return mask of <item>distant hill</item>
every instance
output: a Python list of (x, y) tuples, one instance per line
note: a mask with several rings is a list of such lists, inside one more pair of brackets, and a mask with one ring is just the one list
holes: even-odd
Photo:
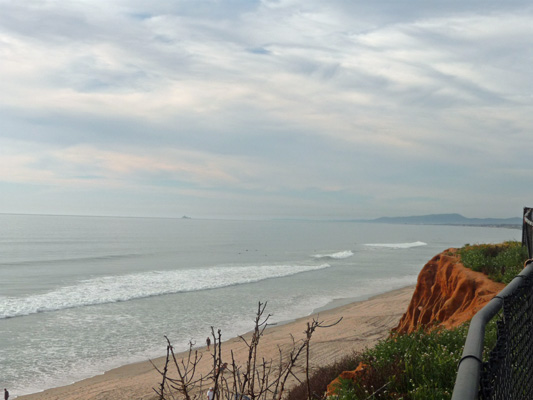
[(434, 214), (417, 216), (397, 217), (383, 217), (371, 220), (367, 220), (366, 222), (395, 224), (417, 224), (440, 225), (446, 225), (491, 226), (516, 226), (521, 227), (522, 223), (522, 218), (517, 217), (513, 218), (468, 218), (456, 213), (454, 214)]

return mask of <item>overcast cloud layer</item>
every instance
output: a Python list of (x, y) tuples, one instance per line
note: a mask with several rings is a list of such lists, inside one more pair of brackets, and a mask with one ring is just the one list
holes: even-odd
[(528, 1), (428, 1), (278, 0), (95, 1), (0, 0), (0, 212), (137, 216), (361, 218), (455, 212), (471, 217), (498, 217), (521, 216), (522, 207), (533, 205), (531, 154), (533, 147), (533, 8)]

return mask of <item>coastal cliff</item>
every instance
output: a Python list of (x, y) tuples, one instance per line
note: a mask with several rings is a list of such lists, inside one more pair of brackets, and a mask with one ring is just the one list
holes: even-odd
[[(448, 249), (434, 257), (425, 265), (419, 274), (416, 287), (406, 312), (403, 315), (393, 333), (399, 334), (410, 333), (421, 328), (429, 331), (438, 327), (451, 328), (458, 326), (469, 320), (498, 293), (506, 286), (502, 283), (496, 283), (483, 274), (464, 267), (456, 249)], [(341, 380), (358, 380), (363, 378), (368, 367), (365, 363), (361, 363), (354, 371), (345, 371), (337, 378), (328, 385), (327, 391), (328, 395), (333, 395)]]
[(482, 273), (473, 271), (463, 266), (457, 253), (456, 249), (448, 249), (434, 257), (425, 265), (419, 274), (415, 291), (407, 310), (400, 320), (394, 331), (398, 333), (410, 333), (422, 327), (429, 328), (440, 326), (447, 328), (456, 327), (469, 320), (498, 293), (506, 286), (502, 283), (495, 283)]

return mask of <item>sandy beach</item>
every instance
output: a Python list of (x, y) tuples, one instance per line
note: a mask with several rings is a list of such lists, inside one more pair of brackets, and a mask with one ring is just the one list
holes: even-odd
[[(328, 325), (342, 317), (341, 322), (331, 328), (319, 329), (315, 332), (311, 341), (311, 366), (326, 365), (345, 355), (373, 346), (380, 340), (388, 336), (390, 329), (396, 326), (401, 316), (406, 310), (415, 286), (411, 286), (383, 294), (369, 299), (328, 310), (281, 325), (269, 327), (261, 340), (259, 347), (260, 356), (268, 360), (278, 358), (280, 348), (288, 353), (293, 344), (291, 335), (297, 340), (303, 339), (307, 322), (315, 318)], [(50, 389), (43, 392), (17, 397), (26, 400), (78, 400), (99, 399), (118, 400), (141, 399), (154, 399), (156, 395), (153, 389), (160, 383), (160, 376), (149, 361), (118, 367), (100, 375), (66, 386)], [(231, 362), (230, 351), (233, 351), (237, 364), (244, 363), (248, 350), (240, 338), (231, 338), (222, 344), (222, 357), (224, 361)], [(212, 359), (206, 348), (202, 347), (197, 350), (204, 355), (197, 370), (205, 376), (212, 366)], [(164, 357), (152, 361), (159, 366), (163, 365)], [(206, 338), (197, 338), (197, 343), (202, 343)], [(182, 353), (178, 356), (183, 357), (187, 353)], [(250, 332), (243, 337), (250, 337)]]

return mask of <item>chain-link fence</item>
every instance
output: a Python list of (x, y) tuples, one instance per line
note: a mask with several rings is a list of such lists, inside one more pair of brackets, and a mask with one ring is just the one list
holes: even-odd
[(503, 314), (498, 323), (498, 333), (496, 345), (490, 353), (488, 362), (483, 363), (480, 384), (480, 399), (521, 399), (528, 400), (533, 399), (533, 288), (531, 275), (523, 278), (523, 282), (514, 292), (503, 298)]
[[(459, 364), (452, 400), (472, 400), (476, 399), (491, 400), (528, 400), (533, 399), (533, 263), (529, 260), (524, 270), (482, 309), (472, 318), (462, 357)], [(487, 362), (483, 362), (483, 344), (486, 324), (503, 309), (498, 321), (497, 343), (490, 353)], [(522, 239), (523, 245), (527, 245), (529, 258), (533, 258), (533, 208), (524, 208)]]

